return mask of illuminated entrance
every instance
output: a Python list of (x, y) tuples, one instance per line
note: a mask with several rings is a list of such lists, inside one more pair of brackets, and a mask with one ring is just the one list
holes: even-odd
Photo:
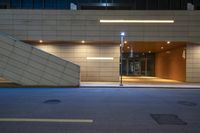
[(123, 75), (130, 76), (155, 76), (155, 54), (151, 53), (134, 53), (128, 52), (130, 53), (124, 53), (123, 56)]
[(170, 42), (165, 41), (161, 42), (129, 42), (124, 45), (122, 57), (123, 57), (122, 62), (122, 75), (125, 76), (129, 76), (134, 78), (137, 77), (153, 77), (161, 79), (165, 79), (181, 81), (185, 81), (186, 71), (186, 58), (185, 44), (187, 43), (181, 42)]

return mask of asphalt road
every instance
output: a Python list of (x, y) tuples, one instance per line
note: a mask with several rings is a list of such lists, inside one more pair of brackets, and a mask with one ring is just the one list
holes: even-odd
[[(57, 88), (0, 88), (0, 133), (200, 133), (200, 89), (170, 89), (136, 88)], [(161, 115), (165, 117), (159, 118), (160, 124), (153, 119), (151, 114)], [(179, 121), (175, 120), (172, 116), (177, 115)], [(184, 124), (180, 124), (180, 120), (184, 122)], [(166, 119), (166, 115), (171, 117), (167, 118)]]

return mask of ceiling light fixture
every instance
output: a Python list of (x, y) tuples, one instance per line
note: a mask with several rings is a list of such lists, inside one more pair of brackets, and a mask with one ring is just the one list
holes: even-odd
[(81, 43), (85, 43), (84, 39), (83, 41), (82, 39)]
[(43, 40), (39, 40), (40, 43), (43, 43)]
[(100, 20), (100, 23), (173, 23), (176, 21), (172, 20)]

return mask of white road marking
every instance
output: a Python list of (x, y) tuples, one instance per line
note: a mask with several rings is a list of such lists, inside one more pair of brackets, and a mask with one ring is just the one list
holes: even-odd
[(32, 118), (0, 118), (0, 122), (48, 122), (63, 123), (93, 123), (93, 120), (89, 119), (48, 119)]

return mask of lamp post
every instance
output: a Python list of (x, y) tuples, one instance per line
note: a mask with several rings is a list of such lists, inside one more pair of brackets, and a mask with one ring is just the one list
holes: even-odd
[(121, 32), (120, 35), (121, 40), (120, 47), (120, 86), (123, 86), (122, 77), (122, 65), (123, 67), (122, 63), (122, 59), (123, 57), (122, 56), (122, 52), (124, 44), (124, 42), (125, 32)]

